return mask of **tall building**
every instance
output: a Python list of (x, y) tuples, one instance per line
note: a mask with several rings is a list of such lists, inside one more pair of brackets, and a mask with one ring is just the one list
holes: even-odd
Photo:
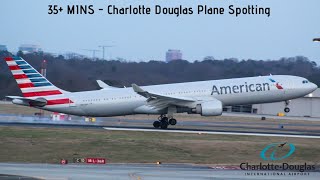
[(0, 45), (0, 51), (7, 51), (7, 49), (6, 45)]
[(179, 50), (169, 49), (166, 53), (166, 62), (169, 62), (173, 60), (181, 60), (182, 58), (182, 52)]
[(22, 44), (21, 46), (20, 44), (19, 51), (22, 51), (24, 53), (29, 53), (40, 52), (43, 50), (39, 47), (41, 46), (30, 44)]

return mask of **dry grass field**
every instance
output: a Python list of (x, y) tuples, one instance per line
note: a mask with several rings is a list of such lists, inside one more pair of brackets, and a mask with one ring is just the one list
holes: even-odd
[[(260, 151), (268, 144), (278, 142), (288, 142), (292, 143), (296, 146), (296, 150), (292, 156), (286, 159), (286, 162), (297, 163), (319, 163), (320, 159), (320, 139), (287, 138), (275, 137), (265, 137), (222, 135), (215, 135), (172, 133), (143, 132), (111, 131), (93, 129), (89, 130), (83, 129), (42, 128), (20, 127), (0, 127), (0, 162), (27, 162), (50, 163), (58, 163), (60, 159), (65, 158), (71, 161), (73, 157), (102, 157), (107, 158), (108, 162), (117, 163), (152, 163), (159, 161), (166, 163), (186, 163), (209, 164), (219, 164), (238, 165), (242, 162), (256, 163), (262, 161), (259, 155)], [(288, 146), (284, 146), (279, 155), (283, 152), (288, 152)]]

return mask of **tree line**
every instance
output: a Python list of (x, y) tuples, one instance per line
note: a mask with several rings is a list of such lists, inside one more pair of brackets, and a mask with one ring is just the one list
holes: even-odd
[[(304, 77), (320, 86), (320, 67), (314, 62), (305, 57), (301, 56), (286, 58), (282, 58), (278, 60), (249, 60), (228, 59), (216, 60), (211, 57), (204, 58), (204, 60), (191, 62), (184, 60), (178, 60), (167, 63), (162, 61), (157, 61), (153, 60), (146, 62), (126, 62), (118, 60), (104, 61), (106, 60), (99, 60), (93, 61), (89, 59), (66, 59), (62, 56), (55, 56), (44, 53), (37, 53), (23, 54), (19, 51), (18, 55), (25, 59), (25, 60), (40, 72), (41, 62), (45, 59), (47, 62), (47, 79), (60, 88), (69, 91), (79, 91), (99, 89), (96, 80), (102, 80), (108, 84), (114, 86), (121, 87), (125, 86), (129, 88), (133, 82), (139, 85), (148, 85), (183, 82), (232, 78), (266, 75), (295, 75)], [(4, 60), (0, 61), (0, 99), (7, 95), (22, 95), (14, 79)], [(7, 52), (0, 52), (0, 59), (11, 54)]]

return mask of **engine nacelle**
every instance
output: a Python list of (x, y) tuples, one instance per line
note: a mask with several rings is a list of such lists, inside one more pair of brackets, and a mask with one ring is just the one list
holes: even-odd
[(200, 114), (203, 116), (218, 116), (222, 114), (223, 108), (221, 101), (217, 100), (212, 100), (210, 101), (202, 102), (201, 104), (197, 104), (195, 109), (195, 113)]

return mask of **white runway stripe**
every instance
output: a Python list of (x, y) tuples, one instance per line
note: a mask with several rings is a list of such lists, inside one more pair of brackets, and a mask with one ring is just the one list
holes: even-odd
[(206, 134), (225, 135), (234, 135), (253, 136), (258, 136), (277, 137), (283, 137), (302, 138), (307, 138), (320, 139), (320, 136), (301, 135), (282, 134), (278, 134), (274, 133), (273, 134), (261, 133), (251, 133), (233, 132), (220, 132), (208, 131), (204, 131), (180, 130), (172, 130), (166, 129), (168, 130), (158, 129), (150, 129), (132, 128), (118, 128), (102, 127), (106, 130), (126, 131), (133, 131), (152, 132), (162, 132), (181, 133), (200, 134)]

